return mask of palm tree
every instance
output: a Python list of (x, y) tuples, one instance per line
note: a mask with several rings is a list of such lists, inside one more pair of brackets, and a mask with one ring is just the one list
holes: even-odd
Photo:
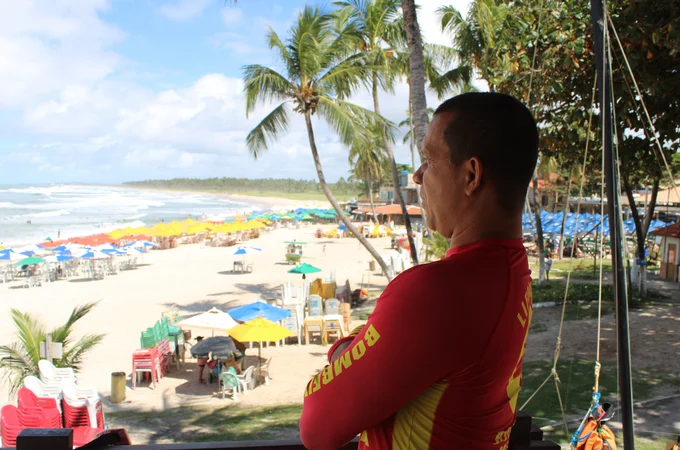
[[(10, 394), (14, 394), (22, 385), (24, 378), (30, 375), (39, 376), (38, 363), (40, 359), (40, 343), (45, 342), (48, 334), (44, 325), (37, 318), (30, 314), (11, 309), (10, 313), (17, 331), (18, 340), (8, 345), (0, 346), (0, 369), (5, 373), (5, 381), (10, 389)], [(76, 373), (81, 370), (85, 355), (103, 340), (104, 334), (88, 334), (75, 341), (72, 335), (75, 324), (92, 310), (99, 302), (92, 302), (75, 308), (66, 323), (52, 330), (51, 337), (53, 343), (63, 343), (62, 357), (52, 361), (56, 367), (72, 367)]]
[(425, 65), (421, 32), (417, 20), (416, 6), (414, 0), (402, 0), (402, 8), (404, 20), (404, 27), (407, 37), (407, 44), (409, 51), (410, 83), (409, 81), (410, 93), (410, 106), (413, 112), (415, 133), (416, 138), (417, 148), (421, 149), (423, 140), (425, 136), (429, 122), (427, 112), (427, 105), (425, 91)]
[[(392, 70), (391, 62), (395, 57), (394, 47), (390, 41), (394, 40), (400, 33), (399, 10), (399, 0), (340, 0), (333, 3), (340, 8), (336, 14), (336, 22), (340, 26), (347, 22), (357, 35), (356, 45), (371, 72), (370, 82), (375, 113), (381, 115), (378, 93), (380, 88), (391, 91), (396, 73)], [(418, 265), (418, 256), (413, 236), (411, 222), (400, 185), (400, 176), (394, 156), (391, 143), (385, 133), (381, 133), (384, 148), (390, 163), (394, 188), (395, 196), (401, 207), (409, 241), (412, 260), (414, 265)]]
[(376, 216), (374, 202), (373, 187), (376, 182), (382, 179), (385, 165), (389, 164), (387, 155), (383, 147), (382, 130), (374, 130), (371, 134), (373, 139), (366, 141), (362, 139), (354, 143), (350, 150), (349, 161), (354, 177), (365, 182), (367, 186), (371, 209), (374, 219)]
[(246, 99), (246, 114), (250, 115), (259, 103), (280, 102), (247, 136), (246, 144), (254, 158), (267, 149), (267, 145), (287, 131), (289, 123), (291, 110), (304, 116), (311, 151), (321, 188), (341, 220), (376, 260), (387, 277), (391, 279), (387, 266), (374, 247), (361, 235), (347, 218), (327, 186), (314, 135), (312, 115), (319, 114), (337, 134), (345, 145), (350, 146), (361, 139), (368, 140), (365, 124), (371, 123), (389, 130), (390, 124), (375, 113), (343, 100), (363, 82), (370, 80), (370, 71), (356, 53), (352, 41), (353, 31), (350, 26), (340, 30), (332, 30), (330, 16), (321, 13), (318, 7), (306, 6), (290, 29), (290, 34), (285, 43), (271, 28), (267, 36), (269, 47), (276, 50), (283, 63), (283, 74), (273, 69), (260, 65), (251, 65), (244, 67), (244, 76)]
[[(403, 138), (403, 142), (405, 145), (408, 141), (410, 147), (412, 162), (412, 167), (417, 171), (416, 160), (415, 155), (416, 151), (415, 130), (413, 117), (410, 107), (407, 113), (407, 118), (400, 122), (398, 125), (399, 128), (408, 127), (408, 130), (405, 134)], [(430, 121), (431, 120), (435, 110), (432, 108), (427, 108), (428, 117)]]

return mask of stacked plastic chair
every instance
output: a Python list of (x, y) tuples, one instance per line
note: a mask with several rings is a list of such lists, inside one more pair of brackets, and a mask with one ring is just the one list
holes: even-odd
[(0, 412), (0, 424), (2, 440), (2, 447), (16, 447), (16, 439), (22, 428), (19, 422), (18, 415), (18, 409), (13, 405), (5, 405)]
[(41, 380), (34, 376), (27, 376), (24, 380), (24, 387), (30, 390), (36, 397), (38, 401), (38, 406), (44, 408), (48, 408), (55, 404), (61, 414), (62, 408), (62, 395), (61, 384), (57, 385), (49, 385), (42, 382)]
[(92, 387), (80, 387), (71, 382), (63, 382), (62, 386), (64, 414), (64, 424), (66, 428), (87, 427), (100, 429), (104, 430), (104, 417), (101, 399), (96, 389)]
[(153, 348), (144, 348), (134, 351), (132, 357), (132, 373), (131, 380), (133, 390), (136, 386), (137, 382), (137, 378), (140, 373), (150, 373), (152, 382), (154, 389), (161, 376), (161, 363), (159, 359), (158, 352), (155, 347)]
[(18, 414), (19, 424), (24, 428), (62, 428), (62, 416), (55, 400), (53, 399), (41, 399), (34, 394), (30, 389), (24, 387), (18, 390)]
[(40, 360), (38, 364), (40, 375), (40, 380), (47, 385), (58, 386), (64, 381), (70, 381), (76, 384), (76, 377), (72, 368), (57, 368), (50, 362), (46, 360)]
[(160, 321), (158, 321), (151, 327), (141, 333), (140, 340), (140, 349), (133, 351), (132, 386), (134, 390), (136, 386), (139, 373), (151, 373), (151, 382), (155, 389), (157, 382), (166, 374), (169, 369), (170, 363), (172, 356), (176, 354), (176, 348), (175, 343), (183, 346), (184, 342), (183, 338), (183, 334), (178, 326), (171, 325), (167, 317), (163, 317)]

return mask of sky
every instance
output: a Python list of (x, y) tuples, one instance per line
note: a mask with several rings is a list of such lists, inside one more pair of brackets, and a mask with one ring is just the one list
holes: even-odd
[[(288, 132), (255, 161), (245, 147), (245, 136), (268, 111), (261, 107), (246, 119), (241, 70), (245, 64), (277, 65), (276, 55), (266, 47), (265, 35), (270, 26), (283, 38), (305, 1), (240, 0), (232, 3), (221, 0), (26, 0), (2, 3), (0, 7), (0, 150), (1, 184), (28, 183), (115, 183), (147, 179), (228, 177), (316, 179), (303, 118), (294, 115)], [(327, 180), (331, 181), (348, 176), (347, 150), (322, 122), (314, 119), (315, 134)], [(448, 44), (451, 40), (441, 32), (435, 10), (442, 5), (453, 5), (466, 14), (470, 0), (420, 0), (419, 22), (427, 42)], [(408, 86), (403, 83), (396, 86), (394, 94), (380, 93), (383, 116), (398, 123), (407, 116)], [(394, 151), (398, 163), (411, 163), (410, 150), (400, 140)], [(352, 101), (369, 108), (373, 105), (368, 90), (355, 93)], [(428, 106), (436, 107), (440, 100), (428, 92)], [(331, 2), (308, 2), (328, 8)]]

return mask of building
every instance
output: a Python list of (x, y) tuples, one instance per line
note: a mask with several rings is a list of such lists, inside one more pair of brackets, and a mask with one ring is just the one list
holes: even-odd
[(666, 227), (658, 229), (650, 233), (656, 237), (660, 247), (660, 255), (661, 259), (659, 276), (663, 279), (678, 282), (678, 269), (680, 265), (680, 260), (679, 256), (680, 248), (680, 223), (675, 223)]
[[(400, 176), (400, 186), (406, 204), (418, 204), (418, 193), (417, 186), (413, 180), (413, 174), (403, 172)], [(399, 201), (395, 198), (394, 186), (390, 185), (388, 186), (381, 186), (379, 191), (380, 201), (389, 204), (395, 203)]]

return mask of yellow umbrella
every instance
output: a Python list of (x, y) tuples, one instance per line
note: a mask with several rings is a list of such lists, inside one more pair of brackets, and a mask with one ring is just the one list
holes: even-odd
[[(261, 317), (257, 318), (243, 323), (226, 331), (230, 336), (240, 342), (272, 342), (293, 336), (293, 334), (290, 330), (286, 329), (275, 323)], [(258, 346), (258, 380), (261, 374), (260, 368), (261, 354), (261, 346)]]
[(259, 317), (258, 318), (248, 321), (228, 330), (229, 335), (240, 342), (274, 342), (294, 335), (291, 331), (269, 320)]

